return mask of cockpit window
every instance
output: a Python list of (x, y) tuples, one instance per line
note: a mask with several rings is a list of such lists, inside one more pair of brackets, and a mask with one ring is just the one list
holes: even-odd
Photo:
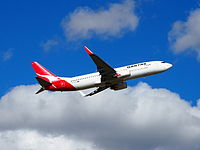
[(161, 63), (165, 63), (163, 60)]

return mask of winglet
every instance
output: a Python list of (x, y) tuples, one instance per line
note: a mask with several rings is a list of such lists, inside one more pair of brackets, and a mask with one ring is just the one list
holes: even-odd
[(92, 53), (85, 45), (84, 48), (89, 55), (93, 55), (93, 51)]

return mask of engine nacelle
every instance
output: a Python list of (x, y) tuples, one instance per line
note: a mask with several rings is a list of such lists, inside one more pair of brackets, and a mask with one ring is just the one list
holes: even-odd
[(119, 83), (114, 85), (110, 87), (112, 90), (121, 90), (127, 88), (127, 83), (125, 82), (121, 82), (123, 83)]

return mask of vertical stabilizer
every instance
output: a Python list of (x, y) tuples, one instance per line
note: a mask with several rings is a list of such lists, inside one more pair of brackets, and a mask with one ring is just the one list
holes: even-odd
[(43, 91), (48, 87), (52, 85), (51, 81), (50, 83), (50, 78), (54, 77), (58, 77), (57, 76), (38, 63), (37, 62), (33, 62), (31, 63), (33, 68), (37, 75), (36, 80), (37, 78), (38, 83), (42, 86), (40, 90), (35, 93), (37, 94)]
[(57, 77), (57, 76), (48, 70), (37, 62), (33, 62), (31, 63), (34, 70), (38, 76), (48, 75), (49, 76)]

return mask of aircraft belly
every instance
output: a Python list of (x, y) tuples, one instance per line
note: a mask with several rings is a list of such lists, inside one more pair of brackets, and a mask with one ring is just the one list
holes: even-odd
[(136, 79), (136, 78), (148, 76), (149, 72), (149, 70), (147, 69), (141, 69), (139, 70), (131, 71), (131, 76), (127, 78), (127, 80)]
[(160, 73), (161, 71), (158, 70), (154, 68), (145, 68), (147, 69), (143, 69), (132, 71), (131, 72), (131, 76), (128, 78), (126, 79), (129, 80), (134, 79), (142, 77), (144, 77), (156, 74)]
[(73, 84), (77, 90), (81, 90), (95, 87), (99, 86), (101, 83), (101, 81), (99, 80), (94, 80), (90, 79), (90, 80), (81, 81), (77, 83), (75, 83)]

